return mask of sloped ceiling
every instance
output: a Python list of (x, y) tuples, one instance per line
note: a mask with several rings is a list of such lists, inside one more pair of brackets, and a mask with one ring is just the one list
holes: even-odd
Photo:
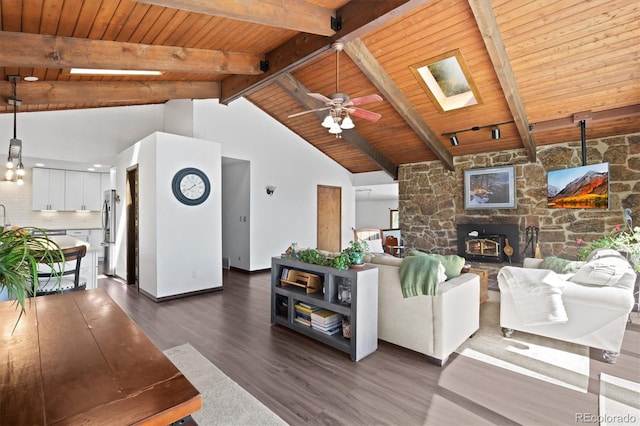
[[(580, 140), (579, 122), (584, 120), (587, 139), (640, 132), (640, 4), (635, 0), (603, 0), (591, 3), (580, 0), (359, 0), (220, 1), (188, 0), (0, 0), (0, 113), (12, 113), (13, 89), (7, 78), (13, 74), (22, 77), (16, 88), (22, 112), (162, 103), (172, 99), (218, 98), (224, 104), (243, 96), (353, 173), (382, 170), (396, 178), (398, 165), (437, 159), (452, 169), (454, 156), (522, 148), (533, 162), (537, 146)], [(441, 112), (411, 71), (412, 66), (455, 50), (462, 54), (482, 102), (455, 111)], [(361, 107), (383, 116), (375, 123), (354, 116), (355, 128), (336, 137), (319, 125), (326, 112), (288, 116), (324, 105), (306, 94), (310, 92), (326, 95), (336, 92), (337, 82), (340, 91), (353, 98), (376, 93), (384, 99)], [(70, 68), (155, 69), (164, 73), (153, 77), (76, 76), (68, 74)], [(501, 139), (491, 140), (490, 126), (501, 123)], [(344, 43), (336, 73), (337, 54), (331, 47), (336, 40)], [(452, 147), (448, 136), (455, 131), (460, 143)], [(36, 83), (21, 80), (29, 75), (39, 78)]]

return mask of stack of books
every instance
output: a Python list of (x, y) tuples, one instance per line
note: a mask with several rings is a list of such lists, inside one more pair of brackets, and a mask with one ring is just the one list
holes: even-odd
[(294, 305), (294, 307), (296, 314), (295, 321), (300, 324), (304, 325), (310, 328), (312, 324), (311, 321), (311, 317), (312, 313), (320, 310), (322, 308), (316, 306), (301, 302), (299, 302)]
[(332, 311), (324, 309), (311, 312), (311, 327), (316, 330), (328, 335), (333, 335), (339, 333), (342, 329), (342, 315)]

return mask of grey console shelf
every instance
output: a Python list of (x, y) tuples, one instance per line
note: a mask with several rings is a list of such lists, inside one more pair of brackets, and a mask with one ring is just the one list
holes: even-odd
[[(378, 343), (377, 335), (378, 301), (378, 269), (368, 265), (360, 269), (339, 270), (334, 268), (310, 264), (287, 258), (273, 257), (271, 268), (271, 323), (282, 325), (337, 349), (348, 353), (353, 361), (357, 361), (376, 351)], [(351, 337), (346, 339), (341, 332), (331, 336), (295, 321), (296, 315), (294, 305), (299, 302), (310, 304), (341, 314), (350, 321)], [(281, 279), (284, 268), (319, 275), (323, 283), (323, 292), (306, 293), (306, 289), (292, 285), (282, 285)], [(341, 303), (338, 299), (338, 285), (347, 279), (351, 285), (351, 304)]]

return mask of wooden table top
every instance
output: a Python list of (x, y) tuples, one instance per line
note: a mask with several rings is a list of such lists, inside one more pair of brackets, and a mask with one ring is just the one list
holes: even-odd
[(20, 312), (12, 302), (0, 302), (0, 425), (45, 425), (60, 424), (123, 425), (134, 424), (165, 425), (183, 418), (201, 408), (201, 396), (197, 390), (101, 288), (64, 294), (45, 296), (30, 299), (25, 303), (26, 312), (13, 330)]

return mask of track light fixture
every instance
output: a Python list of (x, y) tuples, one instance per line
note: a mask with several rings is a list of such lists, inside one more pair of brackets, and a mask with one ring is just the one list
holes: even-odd
[(442, 136), (448, 136), (452, 146), (458, 146), (459, 140), (456, 134), (472, 131), (478, 131), (485, 128), (491, 128), (491, 138), (494, 140), (498, 140), (501, 136), (501, 132), (499, 126), (507, 124), (513, 123), (513, 121), (499, 123), (483, 126), (475, 126), (467, 129), (459, 130), (451, 132), (443, 133)]
[(7, 100), (9, 105), (13, 105), (14, 115), (13, 138), (10, 139), (7, 161), (6, 165), (7, 169), (5, 176), (5, 180), (14, 181), (19, 185), (23, 185), (23, 178), (25, 174), (24, 166), (22, 162), (22, 141), (17, 138), (17, 106), (21, 104), (21, 101), (17, 97), (16, 89), (17, 83), (20, 79), (20, 75), (10, 75), (6, 77), (12, 84), (13, 92), (13, 96)]

